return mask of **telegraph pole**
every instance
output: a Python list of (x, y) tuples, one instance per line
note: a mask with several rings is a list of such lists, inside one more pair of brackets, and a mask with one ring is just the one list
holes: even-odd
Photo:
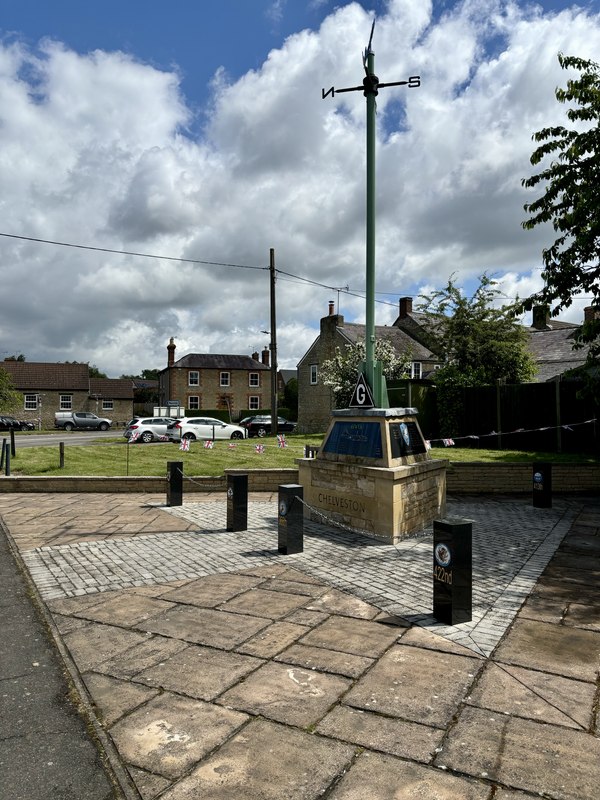
[(271, 357), (271, 434), (276, 436), (278, 428), (277, 375), (278, 370), (277, 363), (276, 313), (276, 299), (275, 284), (276, 280), (275, 269), (275, 250), (271, 247), (270, 252), (270, 325), (271, 341), (270, 345)]
[(366, 176), (366, 330), (365, 335), (366, 359), (362, 368), (362, 372), (372, 393), (375, 406), (381, 408), (388, 407), (387, 390), (380, 362), (375, 361), (375, 203), (375, 155), (376, 133), (376, 97), (380, 89), (393, 86), (406, 86), (410, 88), (420, 87), (420, 76), (411, 76), (408, 80), (386, 83), (380, 83), (374, 72), (374, 53), (371, 47), (375, 23), (373, 21), (369, 42), (363, 54), (363, 63), (365, 74), (362, 85), (339, 89), (332, 87), (327, 91), (322, 90), (322, 99), (342, 92), (363, 91), (366, 98), (367, 115), (366, 132), (366, 147), (367, 151)]

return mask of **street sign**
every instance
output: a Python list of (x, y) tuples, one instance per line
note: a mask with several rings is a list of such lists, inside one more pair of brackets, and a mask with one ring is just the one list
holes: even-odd
[(361, 372), (356, 385), (349, 406), (351, 408), (374, 408), (374, 400), (370, 389), (366, 381), (365, 377)]

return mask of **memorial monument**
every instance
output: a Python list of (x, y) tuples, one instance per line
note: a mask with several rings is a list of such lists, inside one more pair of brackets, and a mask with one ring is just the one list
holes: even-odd
[(371, 47), (375, 22), (363, 57), (365, 76), (360, 86), (322, 91), (322, 99), (337, 93), (363, 90), (366, 100), (367, 109), (366, 250), (366, 357), (360, 371), (350, 408), (335, 410), (323, 443), (315, 459), (298, 459), (299, 482), (304, 488), (305, 516), (322, 514), (350, 527), (392, 543), (423, 528), (445, 513), (446, 461), (430, 459), (417, 420), (417, 409), (388, 409), (387, 389), (380, 362), (374, 361), (375, 341), (375, 171), (376, 112), (375, 99), (380, 88), (391, 86), (420, 87), (420, 76), (412, 76), (407, 80), (381, 84), (374, 72), (374, 54)]

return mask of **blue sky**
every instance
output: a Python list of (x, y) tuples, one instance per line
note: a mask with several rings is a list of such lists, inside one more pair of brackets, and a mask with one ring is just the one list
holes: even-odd
[[(24, 352), (30, 360), (89, 360), (113, 376), (165, 364), (167, 340), (174, 335), (180, 356), (189, 351), (248, 353), (267, 344), (261, 331), (269, 327), (267, 267), (269, 247), (275, 247), (278, 268), (297, 277), (281, 276), (278, 285), (278, 329), (280, 366), (293, 367), (314, 339), (330, 299), (338, 300), (338, 288), (349, 286), (353, 293), (339, 292), (340, 311), (350, 322), (364, 319), (364, 101), (360, 93), (321, 100), (321, 87), (354, 85), (362, 79), (360, 60), (374, 9), (378, 16), (375, 37), (376, 70), (383, 81), (421, 74), (420, 90), (389, 90), (378, 97), (377, 323), (392, 324), (400, 297), (440, 289), (451, 275), (469, 292), (484, 271), (496, 275), (507, 298), (539, 289), (541, 249), (552, 242), (552, 230), (522, 231), (526, 194), (520, 180), (530, 174), (531, 133), (543, 126), (565, 122), (553, 91), (565, 78), (555, 61), (558, 50), (598, 60), (600, 51), (600, 2), (489, 0), (341, 2), (285, 0), (227, 0), (178, 3), (53, 0), (0, 1), (0, 181), (3, 187), (0, 233), (215, 263), (193, 264), (77, 250), (0, 237), (0, 353)], [(579, 320), (586, 300), (576, 300), (564, 319)]]

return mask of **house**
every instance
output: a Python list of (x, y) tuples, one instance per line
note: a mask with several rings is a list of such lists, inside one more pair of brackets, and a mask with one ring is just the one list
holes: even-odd
[(164, 406), (175, 403), (191, 412), (199, 410), (228, 410), (230, 418), (235, 418), (239, 412), (254, 411), (270, 407), (271, 399), (271, 381), (270, 354), (268, 349), (262, 350), (261, 361), (256, 351), (253, 356), (191, 353), (175, 361), (176, 345), (172, 337), (167, 347), (167, 367), (159, 373), (159, 405)]
[[(332, 392), (329, 386), (324, 385), (320, 379), (320, 370), (323, 362), (334, 357), (337, 348), (343, 351), (345, 346), (365, 339), (365, 325), (345, 322), (343, 315), (334, 313), (334, 302), (329, 302), (329, 314), (320, 320), (320, 334), (298, 364), (298, 432), (312, 432), (325, 430), (329, 422), (330, 413), (334, 406)], [(411, 357), (411, 377), (420, 378), (429, 375), (440, 363), (440, 359), (426, 343), (428, 337), (425, 331), (415, 332), (409, 331), (413, 321), (409, 317), (412, 307), (411, 298), (401, 298), (399, 319), (391, 326), (376, 326), (375, 331), (376, 339), (388, 339), (399, 353), (409, 353)], [(403, 320), (403, 327), (397, 324), (399, 320)]]
[[(298, 432), (312, 432), (326, 430), (333, 406), (333, 396), (330, 388), (320, 382), (320, 368), (323, 362), (333, 357), (337, 348), (365, 338), (365, 326), (345, 322), (343, 316), (334, 314), (334, 303), (330, 302), (328, 316), (321, 319), (319, 335), (298, 364)], [(529, 349), (538, 368), (533, 382), (559, 381), (563, 374), (585, 364), (588, 348), (573, 349), (579, 325), (558, 321), (551, 318), (546, 307), (534, 307), (532, 325), (527, 328)], [(376, 339), (387, 338), (395, 347), (399, 354), (409, 352), (412, 358), (411, 379), (428, 378), (441, 366), (441, 354), (435, 352), (438, 347), (432, 331), (430, 318), (425, 314), (412, 311), (412, 298), (404, 297), (399, 299), (399, 315), (392, 326), (375, 326)], [(585, 309), (585, 321), (596, 318), (600, 311), (592, 306)]]
[(54, 414), (58, 411), (89, 411), (110, 418), (114, 424), (124, 424), (133, 416), (133, 386), (131, 380), (111, 379), (90, 379), (88, 364), (22, 362), (9, 360), (1, 362), (0, 366), (10, 375), (15, 390), (23, 395), (23, 406), (12, 410), (15, 416), (36, 422), (43, 428), (52, 428), (54, 424)]

